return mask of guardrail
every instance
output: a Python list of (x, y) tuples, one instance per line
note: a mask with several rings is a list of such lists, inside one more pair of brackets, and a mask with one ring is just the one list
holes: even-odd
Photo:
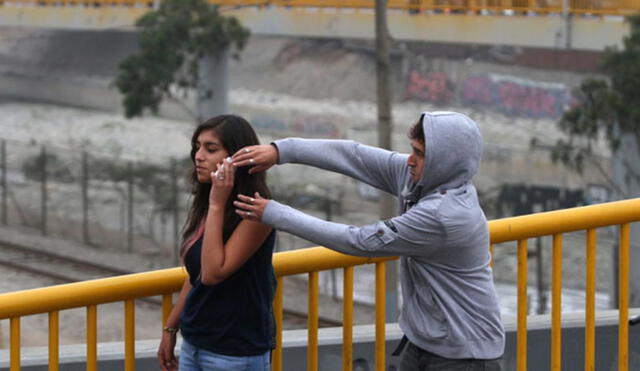
[[(620, 225), (619, 298), (619, 371), (628, 370), (629, 223), (640, 221), (640, 198), (603, 204), (502, 219), (489, 222), (492, 245), (508, 241), (517, 241), (518, 261), (517, 370), (522, 371), (527, 367), (527, 297), (526, 289), (527, 268), (527, 239), (549, 235), (553, 236), (552, 279), (552, 345), (551, 370), (561, 370), (561, 301), (562, 233), (587, 230), (587, 270), (585, 324), (585, 370), (593, 370), (595, 353), (595, 268), (596, 228), (616, 225)], [(163, 296), (163, 326), (172, 306), (172, 294), (180, 289), (185, 276), (182, 267), (162, 270), (9, 293), (0, 295), (0, 319), (10, 318), (10, 370), (20, 370), (20, 320), (22, 316), (40, 313), (49, 313), (49, 370), (58, 370), (59, 336), (58, 314), (61, 310), (83, 307), (87, 308), (87, 370), (97, 370), (97, 304), (125, 301), (125, 370), (135, 370), (134, 299), (157, 295)], [(277, 329), (276, 333), (277, 347), (274, 354), (273, 370), (282, 370), (282, 339), (283, 277), (304, 273), (309, 274), (308, 355), (308, 371), (317, 370), (318, 356), (318, 272), (322, 270), (344, 268), (343, 337), (343, 370), (351, 370), (353, 290), (353, 267), (362, 264), (376, 264), (376, 370), (385, 370), (384, 333), (385, 275), (384, 262), (392, 258), (361, 258), (343, 255), (320, 247), (278, 253), (274, 255), (274, 266), (278, 280), (278, 288), (274, 302)]]
[[(640, 11), (640, 0), (470, 0), (389, 0), (386, 6), (390, 9), (403, 10), (414, 14), (428, 12), (456, 13), (469, 14), (483, 14), (512, 15), (516, 14), (527, 15), (567, 14), (586, 15), (628, 15)], [(241, 7), (248, 6), (269, 6), (299, 8), (373, 9), (376, 3), (372, 0), (208, 0), (209, 3), (225, 6)], [(29, 4), (37, 6), (50, 6), (54, 7), (67, 6), (108, 7), (143, 7), (154, 8), (156, 1), (150, 0), (5, 0), (0, 0), (0, 6), (4, 5)]]
[(585, 370), (594, 370), (595, 358), (595, 310), (596, 228), (619, 225), (619, 306), (618, 371), (628, 371), (628, 325), (629, 289), (629, 223), (640, 221), (640, 198), (628, 200), (535, 214), (493, 221), (489, 223), (492, 246), (497, 243), (512, 241), (517, 241), (518, 256), (517, 261), (518, 270), (517, 287), (518, 306), (517, 315), (517, 371), (524, 371), (527, 367), (527, 239), (543, 236), (553, 236), (552, 261), (552, 338), (551, 361), (550, 370), (556, 371), (561, 369), (561, 301), (562, 233), (587, 230), (586, 251), (585, 346)]

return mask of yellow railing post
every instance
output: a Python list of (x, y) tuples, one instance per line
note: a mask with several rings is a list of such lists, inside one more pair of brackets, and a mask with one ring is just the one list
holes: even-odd
[(10, 320), (10, 371), (20, 371), (20, 360), (21, 352), (20, 333), (21, 335), (20, 326), (21, 317), (12, 317)]
[(49, 340), (48, 349), (49, 371), (58, 371), (59, 367), (59, 311), (53, 311), (49, 313), (48, 319), (49, 327)]
[(562, 234), (553, 234), (552, 269), (552, 323), (551, 346), (551, 371), (561, 371), (561, 346), (562, 340), (561, 315), (562, 263)]
[(125, 300), (125, 330), (124, 328), (125, 336), (125, 371), (135, 371), (135, 304), (133, 299)]
[(343, 339), (342, 362), (342, 371), (351, 371), (353, 363), (352, 356), (353, 308), (353, 293), (354, 271), (354, 267), (344, 267), (343, 284)]
[(277, 277), (277, 285), (275, 294), (274, 303), (273, 307), (276, 325), (276, 348), (273, 355), (273, 371), (282, 371), (282, 339), (283, 317), (283, 277)]
[(527, 261), (528, 245), (527, 240), (519, 240), (517, 248), (518, 250), (518, 256), (517, 265), (518, 269), (517, 288), (517, 299), (518, 303), (517, 308), (517, 371), (525, 371), (527, 368)]
[(318, 307), (319, 287), (318, 272), (314, 271), (309, 273), (308, 288), (309, 295), (308, 302), (309, 303), (308, 310), (308, 347), (307, 351), (308, 357), (308, 362), (307, 371), (317, 371), (318, 363)]
[(591, 228), (587, 230), (586, 275), (586, 286), (585, 336), (585, 371), (595, 371), (595, 290), (596, 250), (596, 233), (595, 229)]
[(384, 371), (386, 367), (385, 362), (385, 326), (386, 328), (385, 313), (385, 266), (385, 262), (378, 262), (376, 265), (376, 273), (375, 277), (376, 283), (376, 289), (375, 300), (376, 304), (375, 313), (376, 318), (375, 329), (376, 336), (375, 345), (375, 349), (376, 353), (375, 358), (375, 366), (377, 371)]
[(620, 226), (619, 247), (619, 331), (618, 342), (619, 346), (618, 355), (618, 371), (628, 371), (628, 328), (629, 284), (629, 249), (630, 227), (628, 222)]
[(86, 335), (87, 339), (87, 366), (86, 364), (87, 371), (97, 371), (97, 305), (88, 305), (87, 308), (87, 321), (86, 319), (87, 333)]

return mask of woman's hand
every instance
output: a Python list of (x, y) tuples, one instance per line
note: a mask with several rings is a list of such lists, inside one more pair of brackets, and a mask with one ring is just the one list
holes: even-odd
[(251, 166), (248, 172), (251, 174), (266, 170), (278, 163), (278, 149), (273, 145), (258, 145), (254, 146), (247, 146), (237, 151), (232, 157), (233, 163), (240, 167), (247, 166)]
[(234, 179), (236, 167), (235, 164), (226, 161), (226, 159), (217, 165), (217, 171), (211, 173), (211, 183), (212, 185), (209, 197), (209, 204), (212, 206), (224, 207), (233, 188), (234, 184)]
[(165, 331), (163, 331), (162, 338), (158, 349), (157, 356), (162, 370), (167, 371), (178, 370), (178, 362), (174, 354), (174, 350), (176, 342), (176, 334)]
[(253, 197), (242, 195), (238, 195), (239, 201), (234, 201), (234, 205), (237, 207), (236, 212), (238, 215), (244, 219), (260, 222), (264, 213), (264, 211), (269, 201), (268, 199), (262, 198), (258, 192), (256, 192)]

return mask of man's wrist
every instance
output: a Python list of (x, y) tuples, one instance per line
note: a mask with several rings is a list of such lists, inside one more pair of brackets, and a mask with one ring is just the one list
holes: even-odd
[(276, 164), (280, 164), (279, 157), (279, 150), (276, 143), (275, 142), (271, 142), (270, 145), (274, 147), (276, 151)]

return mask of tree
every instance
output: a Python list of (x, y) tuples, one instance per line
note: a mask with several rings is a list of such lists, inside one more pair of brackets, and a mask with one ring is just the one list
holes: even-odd
[(197, 91), (198, 96), (211, 97), (214, 93), (225, 94), (227, 92), (216, 92), (211, 88), (203, 89), (200, 84), (201, 72), (201, 61), (206, 57), (226, 58), (226, 51), (231, 47), (236, 48), (231, 57), (238, 58), (238, 52), (244, 48), (250, 34), (248, 29), (244, 28), (236, 18), (221, 15), (216, 5), (210, 5), (204, 0), (163, 0), (158, 9), (147, 13), (136, 21), (136, 26), (139, 31), (139, 51), (128, 57), (121, 62), (115, 84), (124, 97), (123, 102), (126, 117), (141, 116), (147, 108), (156, 114), (162, 99), (169, 99), (181, 104), (194, 118), (199, 119), (189, 107), (184, 106), (179, 97), (186, 97), (189, 91)]
[[(577, 92), (578, 104), (566, 112), (558, 123), (559, 128), (569, 136), (567, 140), (558, 140), (552, 150), (552, 159), (582, 173), (587, 161), (590, 169), (596, 169), (607, 178), (615, 199), (637, 197), (640, 193), (640, 114), (640, 46), (640, 15), (635, 15), (627, 18), (630, 27), (629, 35), (623, 39), (623, 48), (609, 47), (604, 51), (601, 71), (606, 78), (590, 78), (583, 81)], [(629, 276), (629, 306), (640, 306), (640, 271), (631, 269)], [(612, 156), (611, 168), (607, 169), (595, 156), (593, 150), (597, 141), (604, 139), (611, 150)], [(613, 249), (613, 271), (614, 283), (612, 289), (612, 306), (616, 307), (618, 302), (618, 277), (619, 245)], [(632, 242), (629, 257), (630, 263), (640, 259), (640, 246)], [(631, 242), (640, 240), (640, 229), (633, 225), (630, 230)]]
[[(589, 163), (591, 169), (595, 168), (608, 178), (610, 185), (616, 193), (625, 198), (630, 197), (624, 186), (617, 182), (595, 157), (593, 150), (598, 141), (604, 137), (614, 155), (620, 150), (623, 138), (632, 136), (637, 142), (640, 138), (640, 58), (640, 15), (634, 15), (627, 18), (630, 28), (630, 33), (623, 41), (623, 49), (619, 50), (616, 46), (605, 48), (601, 70), (605, 78), (589, 78), (584, 80), (576, 92), (578, 104), (564, 114), (558, 124), (559, 128), (568, 135), (568, 139), (558, 140), (552, 150), (552, 161), (560, 162), (580, 173), (584, 172), (585, 162)], [(627, 159), (620, 162), (626, 171), (625, 182), (640, 180), (638, 166)]]

